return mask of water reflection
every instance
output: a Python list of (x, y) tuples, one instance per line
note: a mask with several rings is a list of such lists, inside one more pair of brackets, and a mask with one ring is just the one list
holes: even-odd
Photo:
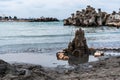
[(79, 57), (71, 56), (70, 57), (68, 61), (69, 65), (76, 65), (88, 62), (89, 60), (89, 55), (87, 53), (86, 55), (80, 56)]

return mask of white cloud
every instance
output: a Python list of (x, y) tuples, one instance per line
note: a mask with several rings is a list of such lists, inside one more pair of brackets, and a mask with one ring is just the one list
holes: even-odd
[(69, 15), (77, 10), (79, 10), (86, 7), (87, 5), (91, 5), (96, 8), (102, 8), (103, 12), (104, 11), (112, 12), (114, 10), (118, 10), (120, 7), (119, 5), (120, 1), (118, 0), (0, 0), (0, 14), (14, 15), (21, 17), (35, 17), (48, 16), (61, 18), (65, 18), (69, 16), (71, 16)]

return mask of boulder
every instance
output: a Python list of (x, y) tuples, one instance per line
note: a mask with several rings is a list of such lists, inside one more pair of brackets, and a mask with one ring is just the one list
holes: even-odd
[(2, 60), (0, 60), (0, 77), (4, 76), (5, 74), (9, 72), (10, 68), (10, 65), (6, 62)]
[(69, 60), (69, 57), (64, 54), (64, 52), (58, 52), (56, 55), (57, 59), (60, 60)]
[(104, 56), (104, 52), (100, 51), (96, 51), (94, 54), (94, 57), (99, 57)]

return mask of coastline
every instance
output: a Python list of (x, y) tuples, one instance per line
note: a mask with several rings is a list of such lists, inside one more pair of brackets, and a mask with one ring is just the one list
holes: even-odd
[[(0, 74), (3, 71), (7, 71), (3, 74), (5, 75), (1, 74), (0, 75), (0, 79), (5, 80), (12, 80), (10, 79), (15, 80), (63, 80), (61, 79), (66, 80), (97, 80), (95, 79), (100, 80), (119, 80), (120, 78), (120, 66), (119, 68), (120, 64), (120, 56), (115, 56), (117, 57), (113, 57), (105, 58), (104, 60), (94, 61), (96, 62), (91, 62), (83, 64), (81, 64), (77, 66), (66, 68), (64, 66), (54, 67), (56, 68), (48, 67), (42, 67), (41, 65), (25, 64), (18, 63), (10, 64), (0, 60), (0, 61), (3, 66), (0, 65)], [(2, 69), (4, 65), (5, 66), (7, 66), (3, 68), (5, 69)]]
[(110, 0), (112, 1), (104, 0), (93, 0), (95, 1), (88, 0), (82, 1), (84, 0), (76, 0), (72, 1), (68, 0), (62, 0), (58, 1), (52, 0), (31, 0), (27, 1), (23, 0), (1, 0), (0, 3), (0, 80), (120, 80), (120, 4), (119, 6), (120, 0)]
[[(90, 80), (88, 79), (96, 80), (94, 79), (102, 80), (106, 79), (110, 80), (117, 79), (119, 80), (119, 62), (119, 58), (117, 57), (110, 57), (110, 60), (107, 58), (106, 57), (104, 61), (103, 59), (99, 61), (86, 63), (85, 64), (81, 64), (77, 66), (72, 66), (68, 68), (65, 68), (67, 67), (63, 65), (62, 67), (61, 65), (59, 66), (54, 68), (52, 67), (44, 67), (40, 65), (33, 65), (28, 63), (24, 64), (17, 62), (19, 63), (10, 64), (8, 65), (8, 69), (4, 76), (0, 78), (3, 80), (11, 80), (9, 79), (18, 80), (62, 80), (60, 79), (67, 80)], [(35, 53), (38, 52), (43, 54), (44, 51), (44, 53), (48, 52), (55, 51), (55, 47), (53, 45), (52, 47), (52, 51), (51, 48), (47, 48), (43, 49), (39, 48), (38, 45), (42, 45), (38, 43), (33, 44), (35, 45), (30, 48), (32, 44), (28, 45), (26, 45), (30, 47), (26, 48), (25, 47), (22, 43), (20, 43), (24, 46), (20, 46), (20, 48), (24, 48), (22, 51), (35, 52)], [(37, 42), (33, 40), (37, 38), (38, 38), (38, 42), (40, 42), (41, 35), (35, 35), (31, 37), (32, 36), (26, 35), (28, 36), (11, 36), (13, 40), (15, 40), (16, 37), (20, 40), (24, 38), (25, 39), (34, 38), (30, 41)], [(69, 39), (64, 37), (66, 36), (62, 36), (66, 39), (61, 38), (61, 36), (61, 35), (55, 35), (56, 36), (60, 36), (60, 38), (56, 37), (57, 39), (56, 41), (58, 41), (58, 39), (66, 40)], [(108, 38), (110, 36), (111, 38), (109, 40), (113, 39), (113, 37), (111, 37), (111, 34), (102, 37)], [(15, 28), (13, 29), (20, 28), (20, 32), (25, 29), (23, 27), (21, 28), (17, 26), (16, 28), (12, 27)], [(98, 36), (95, 40), (99, 40), (97, 39), (100, 38), (100, 40), (105, 39), (101, 37), (97, 35), (95, 36)], [(59, 28), (55, 29), (58, 30), (57, 33), (61, 30), (61, 32), (64, 28)], [(11, 45), (7, 46), (7, 49), (12, 47), (11, 46), (15, 43), (11, 43)], [(115, 39), (119, 40), (119, 35), (115, 37), (114, 36), (114, 40)], [(105, 50), (116, 51), (117, 49), (116, 50), (112, 49), (102, 49)], [(55, 37), (51, 37), (51, 34), (50, 37), (52, 39), (48, 40), (51, 41), (53, 40), (55, 42), (53, 39)], [(33, 26), (32, 29), (30, 28), (28, 28), (25, 32), (30, 29), (31, 29), (32, 32), (33, 30)], [(5, 27), (9, 32), (9, 25), (7, 28)], [(96, 35), (96, 31), (92, 30), (94, 31), (90, 32), (90, 33), (94, 32)], [(51, 28), (50, 26), (49, 29), (51, 29), (53, 28), (53, 24)], [(40, 32), (40, 29), (37, 28), (38, 32)], [(17, 46), (15, 46), (14, 48), (16, 51)], [(2, 66), (0, 65), (0, 69), (2, 69), (3, 64)], [(94, 42), (94, 38), (90, 40)], [(66, 30), (67, 32), (70, 27), (69, 27)], [(105, 30), (102, 30), (99, 32), (103, 32)], [(6, 66), (4, 69), (3, 71), (6, 70)], [(37, 32), (35, 27), (35, 33)], [(92, 29), (88, 29), (89, 32)], [(95, 34), (91, 34), (92, 37)], [(41, 31), (44, 29), (47, 29), (45, 28), (44, 27)], [(62, 45), (61, 44), (57, 45), (58, 46)], [(57, 50), (62, 48), (60, 48), (56, 49)], [(38, 33), (36, 34), (40, 34), (42, 33)], [(55, 24), (54, 29), (56, 26)], [(34, 57), (32, 56), (33, 57), (29, 59), (31, 59)], [(100, 74), (105, 73), (102, 75)], [(53, 32), (55, 33), (56, 32), (52, 31)], [(29, 35), (31, 33), (30, 31)], [(101, 34), (102, 33), (98, 34), (101, 35)], [(45, 35), (44, 38), (46, 38)], [(25, 42), (25, 41), (26, 40), (22, 41)], [(11, 42), (15, 42), (15, 41), (13, 41)], [(45, 43), (49, 41), (44, 42)], [(97, 42), (100, 43), (100, 41)], [(101, 41), (102, 44), (103, 41)], [(11, 53), (9, 52), (8, 52), (6, 53)], [(119, 48), (118, 51), (119, 53)], [(46, 27), (48, 28), (48, 26)], [(51, 30), (47, 30), (49, 31)], [(18, 31), (17, 33), (19, 33)], [(26, 34), (28, 34), (27, 32)], [(103, 35), (105, 35), (104, 33)], [(107, 39), (106, 41), (108, 41)], [(6, 42), (8, 42), (7, 40)], [(67, 40), (66, 42), (68, 42)], [(49, 43), (48, 45), (50, 45)], [(99, 44), (98, 46), (100, 46)], [(102, 46), (104, 46), (103, 44)], [(26, 26), (25, 27), (26, 29)], [(106, 32), (107, 34), (107, 31)], [(3, 39), (4, 41), (4, 38)], [(56, 47), (56, 44), (55, 45)], [(36, 47), (37, 46), (37, 49)], [(3, 48), (4, 50), (4, 47)]]
[(11, 16), (7, 17), (8, 16), (2, 17), (0, 15), (0, 22), (49, 22), (60, 21), (56, 18), (51, 17), (47, 17), (33, 18), (18, 18), (15, 16), (12, 18)]

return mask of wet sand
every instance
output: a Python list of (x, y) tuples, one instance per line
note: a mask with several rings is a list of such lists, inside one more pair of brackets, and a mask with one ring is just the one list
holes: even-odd
[[(62, 66), (63, 65), (67, 67), (69, 67), (69, 65), (68, 61), (58, 60), (57, 61), (56, 54), (51, 54), (47, 53), (45, 54), (35, 53), (37, 54), (33, 53), (8, 53), (6, 54), (0, 54), (0, 59), (1, 59), (7, 62), (12, 63), (25, 63), (37, 65), (42, 65), (44, 67), (56, 67), (60, 65)], [(88, 62), (96, 61), (99, 59), (94, 57), (95, 56), (90, 55), (89, 58)], [(78, 65), (80, 63), (79, 61)]]
[[(116, 56), (112, 57), (109, 57), (108, 59), (108, 57), (98, 61), (85, 63), (86, 64), (80, 64), (76, 66), (72, 66), (68, 68), (67, 66), (67, 68), (64, 66), (59, 66), (52, 68), (54, 67), (42, 67), (41, 65), (37, 65), (27, 64), (20, 63), (8, 64), (7, 62), (7, 65), (5, 69), (6, 69), (6, 73), (5, 71), (4, 75), (0, 74), (0, 80), (120, 80), (120, 56)], [(1, 65), (0, 68), (2, 71)]]

